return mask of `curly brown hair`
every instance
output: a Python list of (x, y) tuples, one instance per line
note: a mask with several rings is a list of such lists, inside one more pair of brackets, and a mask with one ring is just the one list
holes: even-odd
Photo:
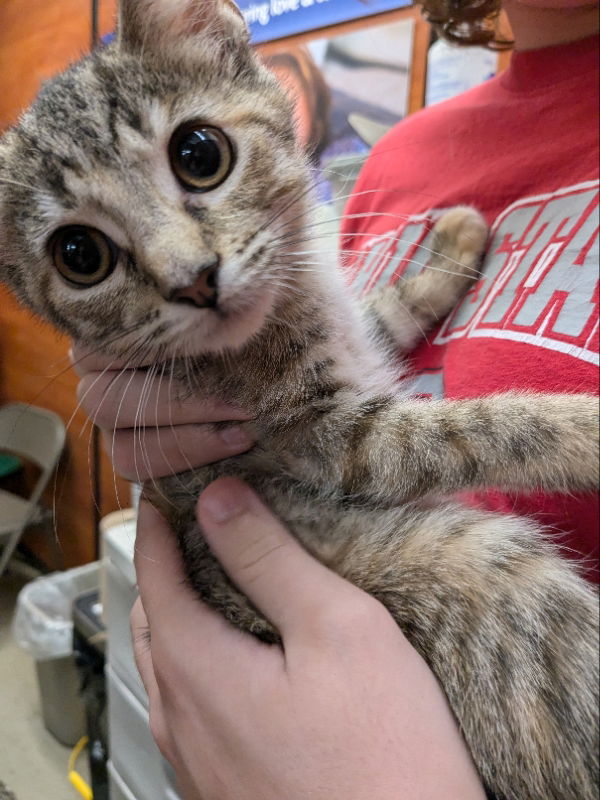
[(480, 45), (496, 50), (504, 50), (512, 47), (514, 42), (498, 34), (498, 19), (501, 8), (501, 0), (419, 0), (426, 18), (445, 39), (460, 45)]

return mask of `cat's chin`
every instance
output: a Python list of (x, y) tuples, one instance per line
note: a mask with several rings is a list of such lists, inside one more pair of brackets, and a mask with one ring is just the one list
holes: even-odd
[(196, 310), (192, 308), (178, 309), (173, 329), (168, 333), (170, 341), (167, 347), (167, 357), (179, 357), (183, 352), (190, 357), (219, 353), (240, 351), (253, 339), (257, 337), (265, 326), (274, 307), (274, 293), (267, 289), (252, 296), (251, 301), (232, 300), (223, 302), (217, 309), (205, 310)]

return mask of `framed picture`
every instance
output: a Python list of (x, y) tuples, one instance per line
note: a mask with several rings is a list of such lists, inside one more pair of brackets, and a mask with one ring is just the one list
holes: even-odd
[(281, 43), (272, 43), (262, 57), (266, 64), (280, 79), (294, 99), (298, 137), (307, 150), (313, 165), (316, 202), (322, 206), (331, 206), (332, 235), (336, 236), (339, 217), (371, 146), (391, 127), (408, 113), (413, 48), (414, 18), (407, 16), (383, 23), (364, 21), (360, 27), (338, 32), (334, 27), (326, 37), (317, 34), (308, 40), (292, 38)]

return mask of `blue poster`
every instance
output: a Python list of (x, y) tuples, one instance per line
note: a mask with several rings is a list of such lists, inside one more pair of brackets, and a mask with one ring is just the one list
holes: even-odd
[(252, 40), (256, 44), (352, 20), (411, 5), (411, 0), (238, 0), (238, 4), (252, 32)]

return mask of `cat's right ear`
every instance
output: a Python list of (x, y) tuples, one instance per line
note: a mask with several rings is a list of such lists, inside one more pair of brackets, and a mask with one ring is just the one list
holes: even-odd
[(119, 48), (125, 52), (150, 54), (154, 52), (167, 53), (171, 47), (176, 47), (179, 53), (188, 44), (198, 47), (201, 39), (214, 46), (228, 42), (241, 46), (249, 43), (249, 31), (243, 16), (232, 0), (121, 0), (119, 11), (118, 40)]

